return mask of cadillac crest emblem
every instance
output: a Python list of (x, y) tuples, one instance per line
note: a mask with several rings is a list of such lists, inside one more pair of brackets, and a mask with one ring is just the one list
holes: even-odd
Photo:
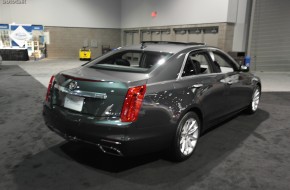
[(78, 85), (76, 81), (71, 81), (69, 84), (68, 89), (69, 87), (69, 90), (73, 91), (74, 90), (79, 87), (78, 86)]

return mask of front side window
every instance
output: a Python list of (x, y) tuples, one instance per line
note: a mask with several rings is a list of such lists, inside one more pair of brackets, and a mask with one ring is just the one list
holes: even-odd
[(209, 66), (209, 60), (207, 54), (203, 52), (198, 52), (200, 53), (195, 52), (194, 53), (190, 53), (187, 59), (182, 73), (182, 77), (190, 76), (194, 75), (198, 75), (211, 73), (211, 69)]
[(130, 72), (137, 72), (146, 73), (150, 71), (153, 67), (159, 64), (166, 62), (166, 61), (172, 54), (170, 53), (160, 52), (142, 51), (130, 50), (127, 50), (123, 51), (119, 51), (115, 52), (104, 58), (102, 58), (102, 57), (91, 62), (88, 66), (94, 68), (109, 70), (121, 71)]
[(217, 52), (213, 52), (214, 58), (214, 66), (217, 68), (215, 69), (217, 72), (224, 73), (233, 72), (235, 71), (234, 66), (234, 65), (231, 60), (226, 57), (226, 56), (222, 54)]

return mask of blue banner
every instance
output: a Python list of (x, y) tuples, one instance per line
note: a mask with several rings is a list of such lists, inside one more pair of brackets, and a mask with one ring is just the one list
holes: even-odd
[(9, 30), (9, 24), (0, 24), (0, 30)]
[(17, 30), (16, 29), (20, 26), (21, 26), (28, 32), (32, 32), (32, 26), (30, 25), (11, 25), (11, 31)]
[(44, 29), (43, 25), (32, 25), (32, 30), (36, 30), (43, 31)]

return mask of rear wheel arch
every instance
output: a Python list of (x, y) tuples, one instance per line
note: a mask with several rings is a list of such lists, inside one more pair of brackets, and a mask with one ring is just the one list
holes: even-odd
[(193, 107), (192, 107), (188, 109), (180, 116), (179, 121), (183, 118), (183, 116), (189, 112), (193, 112), (196, 113), (199, 118), (200, 124), (201, 124), (200, 128), (202, 132), (203, 124), (203, 114), (200, 108), (196, 106), (195, 106)]
[(196, 114), (198, 116), (200, 123), (200, 130), (202, 134), (203, 130), (203, 114), (201, 110), (198, 106), (195, 106), (191, 107), (187, 109), (183, 112), (180, 115), (177, 121), (176, 122), (176, 128), (173, 130), (176, 131), (178, 126), (177, 126), (180, 121), (188, 112), (192, 112)]
[(261, 92), (262, 90), (262, 86), (260, 82), (257, 82), (256, 84), (260, 89)]
[[(191, 112), (195, 113), (198, 117), (200, 122), (200, 131), (202, 134), (203, 128), (203, 114), (201, 110), (198, 106), (194, 106), (192, 107), (187, 109), (183, 112), (180, 115), (177, 121), (176, 122), (176, 128), (174, 130), (174, 134), (176, 133), (178, 126), (178, 125), (183, 117), (188, 113)], [(174, 135), (173, 137), (172, 135), (172, 141), (173, 139)]]

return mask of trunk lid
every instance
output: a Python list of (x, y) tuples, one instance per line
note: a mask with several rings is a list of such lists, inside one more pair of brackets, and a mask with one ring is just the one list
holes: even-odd
[(82, 67), (80, 68), (74, 69), (62, 72), (56, 75), (55, 82), (53, 89), (52, 104), (85, 114), (97, 117), (119, 117), (122, 110), (122, 107), (129, 87), (134, 86), (145, 85), (149, 75), (142, 73), (136, 73), (120, 72), (94, 69), (92, 68)]

